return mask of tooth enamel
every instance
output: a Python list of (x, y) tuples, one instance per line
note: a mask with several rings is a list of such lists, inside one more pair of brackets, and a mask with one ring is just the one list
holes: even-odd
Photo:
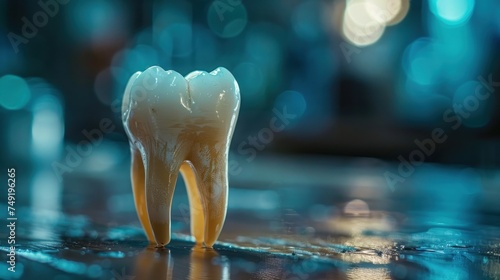
[(170, 242), (170, 212), (173, 194), (179, 170), (186, 184), (189, 198), (191, 218), (191, 231), (197, 243), (204, 243), (208, 247), (212, 247), (219, 235), (225, 219), (227, 204), (227, 162), (228, 150), (238, 115), (240, 99), (238, 83), (226, 68), (219, 68), (210, 73), (195, 71), (184, 77), (174, 71), (166, 71), (154, 65), (143, 72), (136, 72), (130, 79), (125, 90), (122, 106), (122, 120), (130, 142), (132, 157), (131, 174), (135, 203), (139, 218), (149, 241), (161, 247)]

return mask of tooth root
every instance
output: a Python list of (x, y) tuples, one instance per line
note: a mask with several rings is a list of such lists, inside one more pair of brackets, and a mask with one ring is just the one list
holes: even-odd
[(171, 205), (181, 161), (180, 162), (175, 158), (168, 162), (165, 156), (167, 154), (166, 149), (160, 147), (156, 147), (149, 150), (151, 152), (146, 155), (145, 175), (146, 173), (146, 202), (152, 231), (158, 247), (162, 247), (170, 242), (170, 231)]
[(155, 241), (152, 230), (149, 218), (146, 204), (145, 191), (145, 173), (143, 161), (140, 151), (131, 144), (131, 177), (134, 199), (136, 210), (138, 214), (139, 219), (146, 233), (149, 243), (155, 243)]
[(204, 215), (197, 180), (197, 176), (193, 166), (189, 161), (185, 161), (181, 166), (180, 170), (183, 178), (186, 185), (189, 201), (190, 209), (190, 221), (191, 233), (195, 238), (197, 244), (202, 244), (204, 240)]
[(200, 196), (202, 204), (205, 221), (204, 242), (207, 247), (211, 248), (217, 239), (221, 231), (226, 216), (228, 187), (227, 174), (227, 156), (226, 147), (218, 147), (215, 145), (209, 145), (205, 144), (199, 144), (195, 146), (195, 152), (191, 157), (191, 161), (198, 177)]

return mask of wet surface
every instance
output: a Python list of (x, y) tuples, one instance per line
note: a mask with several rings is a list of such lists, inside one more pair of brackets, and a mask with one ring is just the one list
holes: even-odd
[[(89, 173), (84, 170), (70, 174), (60, 188), (55, 188), (60, 194), (62, 203), (54, 209), (44, 210), (36, 209), (31, 205), (44, 204), (33, 197), (19, 198), (31, 202), (17, 209), (16, 248), (16, 273), (10, 273), (4, 260), (0, 265), (0, 278), (28, 279), (388, 279), (500, 279), (500, 231), (498, 206), (491, 201), (499, 201), (497, 172), (434, 166), (424, 167), (393, 191), (387, 188), (383, 175), (392, 166), (363, 162), (345, 163), (313, 161), (318, 164), (301, 161), (302, 166), (267, 160), (258, 168), (244, 167), (250, 174), (244, 173), (232, 180), (227, 220), (219, 241), (212, 250), (195, 248), (189, 233), (189, 209), (184, 186), (179, 182), (174, 199), (172, 232), (173, 241), (164, 249), (149, 248), (134, 211), (128, 174), (123, 175), (124, 166), (120, 166), (106, 174)], [(3, 260), (9, 250), (3, 239), (0, 248)], [(29, 185), (18, 187), (18, 193), (28, 193)], [(277, 178), (283, 172), (290, 175)], [(274, 170), (275, 174), (271, 176), (268, 170)]]

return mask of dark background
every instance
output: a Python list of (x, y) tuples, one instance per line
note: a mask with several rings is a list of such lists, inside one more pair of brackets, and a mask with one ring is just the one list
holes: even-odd
[[(482, 180), (480, 196), (490, 202), (481, 203), (487, 209), (496, 208), (489, 192), (497, 187), (498, 174), (498, 102), (500, 17), (498, 1), (405, 1), (400, 0), (354, 1), (119, 1), (2, 1), (0, 7), (0, 86), (1, 164), (7, 168), (16, 167), (20, 173), (19, 184), (31, 187), (19, 201), (37, 208), (60, 209), (60, 205), (78, 210), (83, 200), (66, 192), (87, 193), (87, 188), (109, 190), (110, 194), (96, 198), (96, 214), (101, 209), (133, 209), (129, 185), (129, 150), (119, 111), (125, 85), (132, 73), (144, 70), (153, 65), (175, 70), (184, 75), (197, 69), (210, 71), (222, 65), (234, 74), (241, 88), (241, 109), (231, 146), (229, 174), (231, 185), (272, 189), (282, 185), (299, 184), (329, 186), (338, 185), (353, 190), (358, 183), (367, 189), (362, 198), (373, 198), (374, 189), (391, 190), (396, 196), (408, 194), (425, 207), (417, 193), (427, 188), (442, 187), (439, 174), (461, 181), (467, 194), (478, 192), (475, 181)], [(414, 192), (399, 186), (404, 183), (427, 186)], [(271, 131), (271, 123), (277, 117), (284, 131)], [(109, 185), (121, 185), (119, 190), (128, 196), (123, 200)], [(295, 194), (313, 195), (307, 188), (295, 187)], [(110, 131), (101, 131), (102, 121), (112, 125)], [(476, 90), (488, 96), (484, 101), (476, 97)], [(294, 117), (284, 121), (279, 118), (286, 112)], [(470, 172), (461, 170), (471, 167), (480, 169)], [(452, 191), (443, 189), (443, 194), (451, 195)], [(474, 110), (461, 113), (464, 107)], [(491, 80), (494, 85), (482, 85)]]
[[(456, 103), (457, 90), (468, 81), (478, 81), (478, 76), (500, 80), (498, 50), (500, 27), (497, 1), (460, 1), (473, 8), (467, 15), (458, 5), (450, 11), (467, 18), (465, 22), (447, 22), (434, 12), (428, 1), (412, 1), (408, 13), (399, 24), (386, 27), (381, 38), (369, 46), (356, 46), (342, 35), (343, 1), (250, 1), (244, 2), (166, 1), (85, 1), (73, 0), (64, 5), (57, 2), (59, 11), (49, 18), (27, 42), (12, 47), (8, 34), (23, 35), (24, 16), (30, 22), (44, 23), (43, 18), (33, 19), (36, 13), (43, 10), (36, 1), (1, 1), (0, 6), (0, 73), (20, 76), (29, 83), (32, 99), (16, 112), (2, 109), (4, 127), (20, 111), (29, 110), (37, 93), (33, 88), (33, 79), (38, 78), (57, 95), (62, 109), (61, 119), (64, 125), (64, 141), (77, 143), (82, 139), (82, 130), (97, 128), (102, 117), (112, 118), (118, 125), (115, 132), (105, 137), (112, 141), (126, 141), (118, 116), (110, 110), (111, 101), (120, 100), (127, 79), (134, 71), (142, 71), (153, 64), (185, 74), (197, 69), (210, 71), (221, 65), (233, 72), (240, 84), (242, 99), (240, 117), (233, 140), (233, 149), (237, 153), (237, 145), (267, 126), (274, 109), (288, 103), (288, 111), (301, 113), (283, 132), (277, 133), (262, 152), (331, 154), (335, 155), (381, 157), (393, 161), (400, 155), (407, 156), (416, 146), (413, 140), (428, 138), (435, 127), (443, 127), (450, 136), (426, 161), (431, 161), (489, 167), (498, 165), (498, 106), (496, 91), (470, 119), (470, 124), (464, 124), (454, 131), (443, 119), (443, 114)], [(7, 88), (1, 88), (2, 96), (16, 94)], [(420, 69), (412, 68), (412, 61), (421, 59)], [(418, 50), (410, 54), (411, 47)], [(474, 124), (475, 117), (482, 120)]]

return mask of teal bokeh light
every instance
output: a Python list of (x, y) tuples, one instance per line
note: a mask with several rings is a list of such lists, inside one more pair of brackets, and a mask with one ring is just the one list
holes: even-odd
[(286, 111), (294, 116), (294, 118), (298, 119), (303, 116), (307, 108), (307, 104), (305, 99), (302, 93), (296, 91), (288, 90), (282, 93), (276, 98), (274, 103), (275, 109), (281, 110), (286, 108)]
[(475, 0), (429, 0), (429, 6), (432, 13), (440, 20), (445, 23), (449, 25), (457, 25), (462, 24), (468, 21), (472, 14), (474, 9), (475, 4)]
[(403, 56), (403, 68), (408, 77), (420, 85), (431, 85), (439, 83), (439, 78), (444, 67), (442, 59), (442, 54), (440, 46), (435, 40), (428, 38), (419, 38), (407, 47)]
[(246, 9), (242, 2), (243, 1), (228, 1), (227, 3), (223, 1), (214, 1), (209, 8), (207, 16), (208, 25), (213, 32), (219, 36), (223, 38), (229, 38), (234, 37), (240, 34), (245, 28), (248, 22), (248, 18)]
[(486, 126), (490, 120), (494, 111), (494, 98), (492, 93), (480, 83), (477, 81), (468, 81), (457, 89), (453, 97), (453, 109), (462, 122), (466, 127), (477, 128)]
[(27, 104), (30, 99), (31, 95), (29, 88), (26, 82), (23, 78), (13, 75), (7, 75), (0, 78), (0, 105), (7, 109), (11, 110), (15, 110), (23, 108)]
[(127, 18), (123, 16), (127, 11), (122, 1), (112, 0), (105, 1), (95, 0), (87, 0), (85, 1), (72, 1), (68, 8), (68, 13), (65, 12), (66, 18), (66, 27), (71, 35), (82, 44), (86, 44), (90, 43), (99, 45), (104, 44), (113, 44), (126, 34), (125, 27)]
[(472, 25), (463, 25), (451, 27), (442, 22), (437, 20), (432, 20), (429, 26), (429, 35), (437, 41), (440, 51), (439, 59), (444, 65), (444, 69), (441, 74), (441, 79), (447, 83), (451, 83), (454, 87), (473, 77), (483, 67), (485, 51), (488, 51), (484, 44), (484, 35), (477, 33)]
[(265, 105), (264, 75), (262, 70), (260, 66), (254, 63), (248, 62), (243, 62), (234, 68), (234, 75), (238, 82), (241, 90), (241, 93), (245, 95), (245, 100), (250, 102), (248, 103), (253, 107), (261, 107)]

